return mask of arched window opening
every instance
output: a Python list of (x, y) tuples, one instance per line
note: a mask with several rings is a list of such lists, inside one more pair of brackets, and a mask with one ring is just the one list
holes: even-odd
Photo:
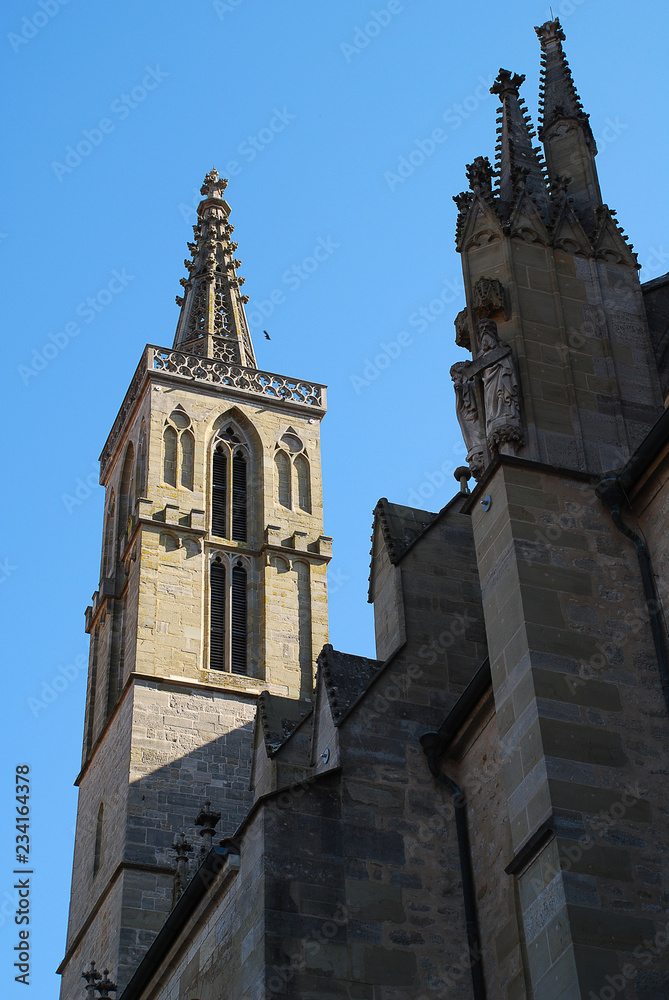
[(168, 423), (165, 428), (163, 437), (164, 447), (163, 480), (165, 484), (176, 487), (177, 483), (177, 454), (178, 436), (176, 430)]
[(233, 457), (232, 512), (232, 540), (246, 541), (247, 537), (247, 476), (246, 461), (243, 453), (237, 449)]
[(145, 497), (147, 487), (146, 480), (146, 471), (147, 441), (145, 424), (142, 422), (138, 444), (135, 474), (135, 488), (137, 497)]
[(114, 522), (115, 518), (115, 497), (112, 489), (109, 503), (107, 508), (102, 559), (102, 577), (105, 578), (111, 574), (113, 561)]
[(307, 513), (311, 513), (310, 474), (308, 459), (302, 454), (298, 454), (295, 459), (295, 468), (297, 479), (298, 501), (298, 506)]
[(247, 674), (247, 575), (242, 563), (237, 563), (232, 570), (231, 631), (231, 669), (234, 674)]
[(104, 813), (104, 804), (100, 803), (97, 815), (94, 847), (93, 876), (95, 876), (100, 868), (102, 862), (103, 850), (103, 835)]
[(134, 478), (134, 447), (130, 442), (127, 447), (124, 462), (121, 478), (119, 508), (118, 535), (120, 545), (127, 539), (129, 517), (132, 512), (133, 500)]
[(221, 537), (226, 537), (227, 485), (227, 455), (218, 449), (213, 456), (212, 495), (212, 534)]
[(194, 472), (194, 438), (191, 430), (185, 430), (181, 436), (181, 486), (189, 490), (193, 490)]
[(212, 466), (211, 521), (211, 532), (218, 537), (243, 542), (248, 541), (250, 529), (251, 501), (249, 494), (250, 458), (248, 446), (235, 426), (231, 424), (219, 429), (214, 442)]
[(277, 473), (277, 486), (279, 503), (286, 509), (290, 509), (291, 505), (291, 491), (290, 487), (291, 483), (291, 476), (290, 461), (285, 452), (279, 450), (275, 456), (275, 462)]
[(211, 564), (210, 579), (210, 670), (225, 670), (225, 607), (226, 603), (225, 598), (226, 573), (224, 565), (218, 561)]

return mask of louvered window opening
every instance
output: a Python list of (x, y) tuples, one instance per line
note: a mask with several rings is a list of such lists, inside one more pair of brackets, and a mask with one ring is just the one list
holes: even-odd
[(232, 570), (231, 630), (231, 669), (234, 674), (246, 674), (247, 670), (247, 574), (243, 567), (235, 566)]
[(217, 670), (225, 670), (225, 592), (226, 576), (225, 567), (218, 563), (213, 563), (211, 567), (210, 584), (211, 597), (210, 630), (210, 669)]
[(212, 500), (212, 533), (219, 537), (226, 537), (226, 502), (227, 480), (227, 456), (217, 451), (213, 455)]
[(246, 461), (243, 454), (238, 452), (233, 456), (232, 523), (232, 540), (246, 541), (247, 537), (247, 478)]

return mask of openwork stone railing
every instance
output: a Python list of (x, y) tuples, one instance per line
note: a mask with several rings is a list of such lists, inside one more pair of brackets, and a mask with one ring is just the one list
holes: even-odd
[(236, 393), (257, 395), (291, 404), (324, 411), (326, 406), (325, 386), (255, 369), (247, 368), (238, 365), (153, 346), (147, 346), (100, 457), (101, 467), (101, 478), (105, 476), (108, 466), (130, 413), (134, 407), (146, 379), (152, 374), (162, 374), (188, 382), (194, 381), (231, 390)]
[(221, 385), (282, 400), (321, 408), (323, 404), (323, 386), (225, 362), (208, 359), (175, 351), (153, 348), (152, 370), (174, 374), (216, 385)]

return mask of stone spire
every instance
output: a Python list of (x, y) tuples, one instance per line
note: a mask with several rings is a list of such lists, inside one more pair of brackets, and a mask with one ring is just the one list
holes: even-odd
[(508, 70), (500, 69), (497, 79), (491, 88), (491, 93), (499, 96), (501, 103), (498, 120), (498, 137), (496, 151), (496, 169), (499, 176), (499, 198), (510, 205), (514, 203), (523, 187), (530, 196), (543, 216), (547, 214), (548, 197), (544, 171), (539, 149), (533, 145), (535, 134), (524, 102), (519, 95), (519, 88), (525, 79), (525, 75), (511, 74)]
[(188, 244), (192, 259), (184, 261), (190, 277), (181, 279), (185, 295), (176, 299), (181, 310), (174, 341), (174, 348), (189, 353), (251, 368), (257, 367), (244, 307), (249, 297), (240, 293), (240, 287), (246, 279), (237, 277), (236, 270), (242, 263), (233, 256), (238, 244), (230, 240), (234, 228), (228, 221), (230, 207), (222, 196), (227, 184), (214, 167), (205, 177), (200, 193), (204, 196), (197, 209), (198, 221), (194, 228), (194, 242)]
[(535, 28), (541, 47), (540, 120), (539, 137), (544, 147), (550, 185), (568, 182), (567, 192), (584, 225), (590, 232), (594, 227), (594, 211), (602, 202), (594, 159), (597, 150), (588, 115), (583, 110), (562, 45), (565, 35), (558, 18)]

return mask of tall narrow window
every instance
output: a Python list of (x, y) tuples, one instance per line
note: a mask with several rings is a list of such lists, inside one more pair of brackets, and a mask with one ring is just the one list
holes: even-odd
[(104, 814), (104, 804), (100, 803), (97, 815), (94, 846), (93, 877), (97, 874), (102, 862), (103, 850), (103, 836)]
[(180, 479), (182, 487), (191, 490), (193, 489), (194, 468), (194, 437), (190, 430), (185, 430), (181, 435), (181, 472)]
[(298, 500), (298, 504), (299, 508), (306, 512), (311, 513), (310, 476), (309, 463), (307, 458), (302, 454), (298, 454), (294, 461), (297, 480)]
[(137, 459), (135, 473), (135, 486), (136, 496), (141, 497), (145, 497), (147, 488), (146, 479), (146, 456), (147, 450), (146, 429), (143, 421), (138, 442), (137, 455)]
[(232, 524), (232, 539), (239, 541), (245, 541), (247, 537), (247, 478), (246, 461), (242, 452), (238, 451), (233, 455)]
[(134, 447), (130, 442), (126, 450), (122, 472), (120, 488), (118, 532), (119, 546), (123, 548), (128, 536), (128, 526), (129, 516), (133, 513), (134, 501)]
[(236, 564), (232, 570), (231, 630), (231, 668), (233, 673), (240, 674), (246, 674), (247, 670), (247, 573), (241, 564)]
[(221, 537), (226, 537), (227, 481), (227, 456), (220, 451), (216, 451), (213, 456), (212, 495), (212, 534)]
[(285, 452), (280, 450), (276, 453), (275, 460), (277, 475), (277, 486), (279, 503), (285, 508), (290, 509), (291, 504), (290, 499), (290, 484), (291, 474), (290, 461)]
[(225, 670), (225, 604), (226, 574), (224, 565), (215, 561), (211, 566), (210, 581), (210, 670)]
[(113, 548), (114, 532), (115, 510), (115, 497), (112, 489), (107, 511), (104, 536), (102, 562), (102, 576), (106, 577), (110, 575), (113, 569)]
[(93, 633), (90, 658), (90, 682), (88, 706), (88, 713), (86, 729), (86, 755), (89, 754), (93, 744), (96, 702), (97, 688), (97, 673), (99, 641), (99, 627), (96, 627)]
[(178, 436), (176, 430), (169, 423), (165, 428), (163, 437), (164, 443), (164, 458), (163, 481), (168, 485), (176, 487), (177, 483), (177, 448)]

